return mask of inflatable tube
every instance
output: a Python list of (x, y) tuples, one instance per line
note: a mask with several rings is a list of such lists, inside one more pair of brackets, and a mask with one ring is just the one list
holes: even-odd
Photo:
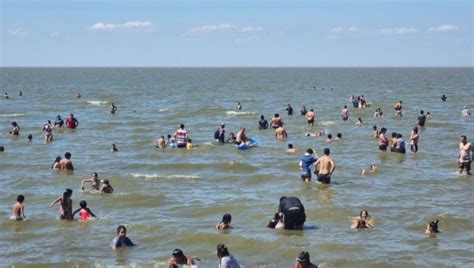
[(239, 145), (234, 145), (240, 150), (246, 150), (254, 147), (258, 145), (258, 141), (255, 139), (250, 138), (249, 140), (251, 145), (250, 146), (244, 143), (243, 143)]

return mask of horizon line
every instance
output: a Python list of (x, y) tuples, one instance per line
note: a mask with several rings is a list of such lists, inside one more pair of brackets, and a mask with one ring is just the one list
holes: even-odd
[(438, 65), (409, 65), (405, 66), (401, 65), (389, 65), (371, 66), (367, 65), (353, 66), (327, 66), (307, 65), (309, 66), (301, 65), (302, 66), (290, 65), (287, 66), (283, 65), (254, 65), (256, 66), (248, 65), (238, 65), (234, 66), (230, 65), (217, 66), (219, 65), (205, 66), (192, 65), (186, 66), (187, 65), (179, 66), (141, 66), (137, 65), (123, 66), (108, 66), (104, 65), (96, 66), (79, 65), (75, 66), (51, 66), (31, 65), (19, 66), (14, 65), (12, 66), (0, 66), (0, 68), (473, 68), (474, 65), (458, 65), (460, 66), (448, 65), (444, 66)]

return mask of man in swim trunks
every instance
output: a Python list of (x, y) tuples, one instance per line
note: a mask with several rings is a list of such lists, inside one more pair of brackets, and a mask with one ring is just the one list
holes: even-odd
[(283, 126), (281, 126), (276, 129), (275, 130), (275, 135), (276, 139), (284, 139), (288, 137), (286, 130)]
[(60, 115), (57, 115), (56, 119), (54, 123), (54, 127), (61, 128), (63, 127), (64, 123), (64, 121), (62, 120)]
[(71, 159), (70, 161), (71, 155), (71, 153), (70, 152), (66, 152), (63, 159), (62, 158), (57, 167), (61, 170), (72, 170), (74, 169)]
[(187, 138), (188, 140), (188, 134), (186, 130), (184, 129), (185, 125), (183, 124), (181, 124), (179, 129), (175, 132), (174, 136), (176, 140), (177, 149), (178, 148), (186, 148)]
[(305, 153), (301, 159), (299, 164), (300, 168), (300, 175), (302, 180), (306, 182), (312, 181), (311, 180), (311, 167), (316, 160), (317, 160), (317, 155), (316, 158), (313, 149), (309, 148), (308, 148)]
[(239, 145), (241, 143), (245, 143), (249, 140), (248, 139), (245, 133), (245, 128), (241, 126), (239, 130), (236, 134), (236, 141)]
[(317, 179), (319, 183), (328, 184), (330, 183), (332, 173), (334, 172), (335, 168), (335, 163), (333, 159), (329, 156), (330, 154), (330, 149), (325, 147), (324, 151), (324, 155), (317, 160), (314, 165), (315, 168), (319, 167), (317, 175), (318, 179)]
[(467, 142), (467, 137), (463, 134), (460, 139), (459, 150), (458, 166), (459, 170), (459, 174), (463, 174), (462, 173), (464, 169), (466, 170), (466, 174), (471, 175), (470, 169), (471, 171), (472, 153), (472, 147), (471, 143)]
[(78, 120), (75, 118), (73, 114), (69, 114), (71, 115), (67, 118), (66, 123), (66, 127), (68, 128), (75, 129), (79, 124)]
[(346, 105), (345, 105), (341, 113), (341, 117), (343, 121), (344, 122), (348, 121), (349, 117), (349, 111)]
[(402, 113), (402, 102), (400, 99), (399, 102), (397, 102), (394, 106), (394, 110), (396, 111), (396, 115), (397, 117), (401, 117), (403, 116)]
[(295, 197), (290, 197), (282, 196), (280, 200), (278, 211), (279, 213), (283, 213), (284, 229), (293, 230), (302, 230), (304, 225), (305, 219), (306, 221), (305, 209), (303, 205), (299, 199)]
[(270, 126), (274, 129), (276, 129), (284, 124), (281, 117), (280, 117), (278, 113), (276, 113), (275, 115), (274, 113), (274, 117), (271, 119)]
[(307, 112), (305, 116), (307, 120), (308, 124), (308, 126), (313, 126), (314, 124), (314, 120), (315, 114), (314, 109), (309, 109), (311, 110)]

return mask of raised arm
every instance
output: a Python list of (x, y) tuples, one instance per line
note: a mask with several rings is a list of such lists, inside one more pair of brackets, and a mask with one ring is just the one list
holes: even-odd
[(61, 196), (58, 197), (48, 206), (51, 207), (55, 204), (61, 201), (63, 197)]

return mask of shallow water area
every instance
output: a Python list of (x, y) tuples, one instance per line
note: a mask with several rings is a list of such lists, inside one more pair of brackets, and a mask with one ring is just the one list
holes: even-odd
[[(165, 267), (173, 249), (180, 248), (187, 254), (201, 259), (200, 267), (217, 267), (215, 249), (218, 242), (227, 244), (231, 253), (246, 267), (290, 267), (301, 250), (309, 251), (313, 262), (325, 267), (466, 267), (474, 263), (474, 176), (456, 175), (459, 135), (467, 135), (470, 141), (474, 140), (474, 117), (461, 117), (462, 106), (474, 107), (474, 68), (0, 68), (0, 85), (11, 99), (0, 99), (0, 145), (5, 147), (0, 157), (0, 266), (30, 267), (107, 266)], [(330, 186), (307, 183), (300, 182), (298, 162), (306, 148), (314, 148), (319, 156), (326, 146), (330, 149), (337, 166)], [(298, 196), (305, 206), (307, 219), (304, 231), (280, 231), (267, 229), (266, 225), (276, 211), (280, 196)], [(89, 208), (100, 218), (86, 222), (58, 220), (58, 207), (48, 208), (48, 204), (66, 188), (73, 189), (73, 209), (79, 208), (79, 200), (86, 200)], [(370, 136), (373, 124), (402, 134), (408, 147), (405, 155), (379, 151), (377, 141)], [(248, 136), (259, 140), (259, 147), (238, 151), (234, 146), (215, 143), (212, 135), (222, 121), (226, 124), (226, 136), (244, 126)], [(182, 122), (196, 147), (191, 150), (153, 147), (154, 140), (163, 135), (173, 134)], [(53, 130), (53, 143), (45, 144), (41, 127), (48, 120), (53, 121), (58, 113), (65, 120), (71, 112), (80, 121), (77, 130)], [(93, 172), (97, 172), (100, 179), (109, 179), (116, 191), (111, 195), (102, 195), (80, 190), (80, 182)], [(273, 130), (257, 130), (257, 122), (262, 114), (269, 120), (276, 112), (283, 118), (289, 137), (284, 141), (275, 140)], [(409, 153), (409, 136), (421, 109), (434, 115), (420, 131), (419, 153)], [(129, 237), (139, 246), (112, 252), (110, 245), (119, 224), (127, 225)], [(367, 209), (374, 220), (374, 228), (369, 230), (350, 230), (350, 217), (357, 216), (361, 209)], [(27, 222), (8, 221), (17, 194), (24, 194)], [(50, 170), (56, 156), (62, 156), (67, 151), (71, 152), (75, 170), (69, 173)], [(354, 109), (349, 101), (350, 95), (362, 95), (372, 104), (368, 109)], [(316, 111), (315, 126), (310, 128), (298, 111), (303, 105)], [(217, 231), (215, 226), (224, 213), (231, 213), (233, 230)], [(435, 237), (425, 236), (426, 223), (439, 218), (442, 232)], [(318, 130), (333, 134), (342, 133), (342, 140), (326, 143), (325, 137), (305, 136)], [(403, 99), (404, 118), (395, 118), (393, 104)], [(339, 115), (344, 105), (349, 107), (351, 121), (343, 123)], [(21, 126), (20, 137), (9, 136), (12, 120)], [(379, 165), (376, 174), (360, 175), (372, 163)], [(298, 151), (295, 155), (286, 153), (287, 143), (293, 143)], [(376, 107), (381, 107), (385, 117), (374, 119), (373, 114)], [(289, 117), (284, 109), (291, 103), (295, 114)], [(110, 102), (119, 107), (116, 114), (109, 114)], [(355, 126), (357, 117), (364, 119), (364, 126)], [(113, 142), (120, 151), (113, 153), (109, 150)], [(242, 104), (242, 111), (234, 110), (238, 101)], [(33, 134), (33, 143), (26, 142), (28, 134)], [(445, 103), (440, 100), (442, 93), (449, 97)], [(75, 98), (76, 91), (83, 97)]]

